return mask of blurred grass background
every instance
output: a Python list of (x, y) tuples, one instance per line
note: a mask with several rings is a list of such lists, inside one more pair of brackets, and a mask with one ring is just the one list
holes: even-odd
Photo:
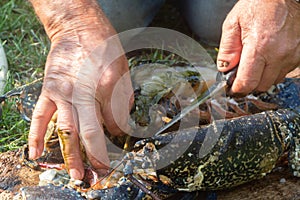
[[(42, 26), (36, 16), (29, 2), (25, 0), (2, 0), (0, 3), (0, 41), (5, 51), (8, 63), (8, 73), (7, 82), (5, 87), (5, 91), (8, 91), (16, 87), (29, 82), (43, 75), (43, 68), (50, 45), (50, 43), (46, 35)], [(0, 152), (15, 149), (26, 143), (29, 126), (29, 124), (23, 120), (21, 118), (16, 108), (16, 103), (14, 98), (2, 104), (2, 117), (0, 123)]]

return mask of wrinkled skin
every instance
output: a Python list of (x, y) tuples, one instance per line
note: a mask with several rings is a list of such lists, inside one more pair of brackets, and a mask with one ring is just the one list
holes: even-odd
[(244, 95), (254, 90), (259, 91), (265, 91), (269, 89), (272, 84), (280, 82), (288, 72), (300, 65), (300, 11), (300, 4), (293, 0), (255, 0), (251, 1), (243, 0), (239, 0), (236, 4), (227, 17), (223, 25), (222, 36), (218, 58), (218, 69), (223, 72), (233, 68), (239, 63), (237, 75), (230, 92)]
[[(45, 1), (31, 0), (36, 12), (44, 26), (52, 44), (46, 64), (44, 86), (33, 116), (29, 137), (30, 155), (31, 159), (39, 157), (43, 149), (43, 140), (47, 125), (53, 113), (58, 109), (58, 127), (64, 132), (64, 136), (68, 141), (64, 147), (65, 158), (72, 178), (79, 179), (83, 178), (83, 163), (80, 156), (79, 139), (84, 145), (90, 160), (95, 168), (102, 169), (107, 168), (109, 162), (106, 151), (102, 123), (106, 126), (110, 133), (117, 135), (128, 131), (127, 122), (129, 110), (132, 100), (132, 90), (129, 76), (124, 76), (128, 70), (127, 62), (124, 56), (120, 56), (122, 51), (120, 44), (117, 39), (107, 43), (106, 39), (115, 34), (115, 32), (95, 0), (65, 0)], [(255, 90), (267, 90), (272, 83), (280, 81), (286, 73), (290, 71), (298, 65), (300, 60), (294, 55), (299, 55), (300, 51), (299, 42), (300, 38), (299, 27), (299, 5), (292, 0), (261, 1), (257, 0), (251, 1), (242, 0), (237, 3), (224, 24), (223, 33), (218, 60), (219, 70), (226, 71), (234, 67), (240, 61), (237, 77), (232, 87), (232, 92), (245, 94)], [(118, 98), (112, 99), (113, 93), (118, 94)], [(119, 87), (114, 91), (117, 82)]]
[[(43, 142), (47, 126), (54, 112), (58, 110), (58, 128), (63, 132), (67, 142), (63, 144), (65, 160), (72, 178), (77, 179), (82, 179), (84, 174), (83, 163), (81, 157), (79, 141), (84, 145), (89, 159), (94, 168), (98, 169), (98, 173), (104, 173), (109, 165), (102, 124), (103, 122), (111, 134), (118, 135), (128, 130), (127, 121), (132, 100), (132, 91), (130, 77), (126, 75), (128, 64), (118, 39), (104, 41), (116, 33), (99, 7), (96, 1), (92, 0), (58, 1), (48, 1), (30, 0), (51, 41), (51, 49), (46, 62), (45, 71), (44, 85), (33, 115), (29, 136), (30, 158), (35, 159), (40, 156), (43, 150)], [(111, 99), (113, 92), (118, 93), (119, 99)], [(121, 86), (114, 90), (116, 83)]]

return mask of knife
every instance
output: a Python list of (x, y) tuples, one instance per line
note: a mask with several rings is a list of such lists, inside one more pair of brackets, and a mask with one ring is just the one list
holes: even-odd
[(236, 67), (231, 70), (227, 72), (219, 72), (217, 73), (216, 82), (204, 93), (192, 101), (191, 105), (188, 106), (182, 109), (181, 112), (176, 115), (175, 116), (170, 122), (160, 128), (155, 134), (155, 135), (159, 135), (160, 134), (172, 126), (193, 110), (206, 101), (225, 88), (226, 92), (227, 92), (232, 85), (234, 80), (236, 76), (237, 70), (238, 67)]

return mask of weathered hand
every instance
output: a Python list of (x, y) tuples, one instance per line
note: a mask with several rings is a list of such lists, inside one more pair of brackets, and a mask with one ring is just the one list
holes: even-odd
[[(68, 167), (71, 177), (77, 179), (82, 179), (84, 174), (83, 163), (80, 150), (79, 141), (83, 143), (90, 161), (94, 168), (99, 169), (107, 169), (109, 164), (102, 124), (104, 123), (109, 132), (116, 135), (123, 133), (129, 129), (127, 122), (129, 115), (130, 107), (133, 101), (130, 77), (128, 74), (128, 65), (118, 38), (108, 39), (116, 33), (108, 21), (105, 17), (95, 1), (84, 0), (77, 0), (85, 3), (89, 1), (90, 4), (84, 6), (81, 12), (80, 3), (76, 5), (75, 10), (71, 11), (63, 16), (52, 16), (50, 12), (55, 12), (60, 13), (60, 7), (55, 7), (50, 1), (40, 2), (37, 0), (32, 2), (42, 22), (51, 41), (51, 49), (46, 62), (44, 83), (42, 91), (33, 115), (29, 136), (30, 158), (34, 159), (40, 156), (43, 150), (44, 137), (48, 123), (56, 109), (58, 112), (58, 126), (62, 133), (65, 140), (64, 149), (65, 161)], [(62, 3), (58, 6), (66, 6), (73, 5), (69, 1), (61, 1)], [(48, 4), (43, 6), (49, 9), (39, 10), (41, 4)], [(112, 98), (113, 94), (117, 94), (119, 98)]]
[(227, 71), (239, 64), (237, 75), (230, 92), (244, 95), (249, 93), (254, 90), (259, 91), (265, 91), (269, 89), (272, 84), (280, 82), (288, 72), (300, 65), (300, 5), (293, 0), (255, 0), (251, 1), (243, 0), (239, 0), (228, 15), (223, 25), (222, 37), (217, 61), (218, 69), (223, 72)]

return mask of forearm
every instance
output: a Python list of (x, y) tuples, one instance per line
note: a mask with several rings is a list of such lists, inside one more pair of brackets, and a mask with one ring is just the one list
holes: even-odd
[[(107, 26), (111, 26), (98, 4), (96, 0), (30, 0), (34, 8), (37, 15), (41, 21), (51, 41), (56, 40), (54, 39), (62, 34), (66, 34), (71, 33), (75, 30), (78, 32), (83, 31), (94, 29), (101, 30), (102, 34), (105, 34), (106, 30), (111, 32), (111, 28), (107, 28)], [(106, 25), (106, 29), (102, 28)]]

